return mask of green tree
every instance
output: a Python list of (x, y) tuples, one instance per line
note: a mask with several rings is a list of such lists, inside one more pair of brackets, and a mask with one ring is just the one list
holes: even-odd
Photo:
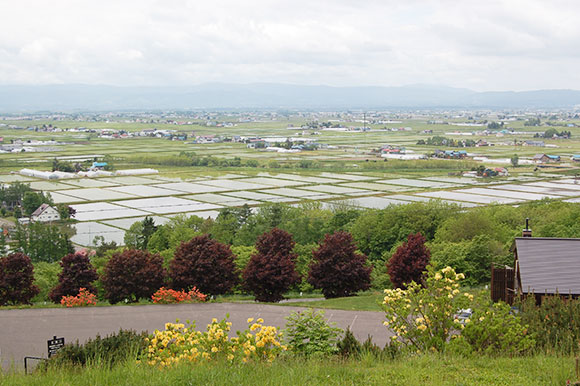
[(519, 163), (519, 156), (516, 154), (515, 154), (511, 157), (510, 161), (513, 167), (517, 167)]
[(41, 261), (52, 262), (60, 260), (63, 256), (74, 252), (74, 248), (70, 240), (71, 229), (66, 227), (36, 222), (27, 225), (17, 224), (14, 234), (14, 238), (17, 250), (29, 256), (33, 262)]
[(24, 193), (22, 200), (22, 207), (25, 215), (29, 216), (44, 203), (52, 206), (54, 204), (51, 197), (48, 193), (46, 195), (41, 192), (35, 192), (29, 191)]

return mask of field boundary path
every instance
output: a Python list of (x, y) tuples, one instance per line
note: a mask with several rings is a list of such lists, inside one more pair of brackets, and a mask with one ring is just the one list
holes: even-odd
[[(246, 319), (262, 317), (267, 325), (285, 327), (285, 318), (292, 312), (306, 308), (300, 307), (239, 303), (207, 303), (198, 304), (119, 306), (68, 308), (19, 309), (0, 311), (0, 357), (3, 369), (8, 370), (12, 363), (19, 368), (23, 367), (23, 356), (47, 357), (47, 340), (54, 336), (64, 337), (67, 343), (82, 342), (99, 334), (103, 337), (116, 332), (121, 328), (152, 332), (156, 329), (163, 329), (166, 322), (195, 320), (198, 330), (205, 330), (206, 325), (214, 318), (222, 319), (229, 313), (229, 321), (233, 322), (232, 331), (247, 329)], [(325, 317), (342, 329), (350, 328), (359, 340), (364, 341), (370, 334), (377, 345), (384, 346), (391, 333), (383, 326), (384, 316), (383, 312), (334, 310), (326, 309)]]

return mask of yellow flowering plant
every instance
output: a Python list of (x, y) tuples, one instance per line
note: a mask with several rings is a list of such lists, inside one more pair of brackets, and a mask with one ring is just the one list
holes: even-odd
[(260, 318), (256, 321), (248, 318), (248, 329), (242, 332), (238, 331), (235, 337), (230, 338), (229, 334), (232, 324), (225, 319), (218, 321), (215, 317), (204, 332), (195, 330), (195, 322), (186, 324), (178, 323), (166, 323), (164, 331), (157, 330), (147, 339), (146, 361), (149, 365), (162, 367), (166, 367), (181, 362), (193, 362), (223, 360), (232, 362), (273, 361), (286, 347), (281, 344), (281, 333), (276, 327), (263, 325), (264, 321)]
[(393, 331), (392, 344), (410, 347), (419, 352), (432, 351), (442, 351), (446, 343), (454, 331), (460, 331), (465, 325), (453, 316), (459, 309), (466, 308), (473, 299), (472, 295), (459, 292), (460, 282), (465, 276), (461, 273), (457, 274), (453, 268), (449, 267), (436, 271), (432, 266), (428, 266), (425, 278), (424, 285), (413, 282), (407, 284), (407, 289), (388, 289), (384, 291), (385, 294), (382, 305), (386, 315), (384, 325)]

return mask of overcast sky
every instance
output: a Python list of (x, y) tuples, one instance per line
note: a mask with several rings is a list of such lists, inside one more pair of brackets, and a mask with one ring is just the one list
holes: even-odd
[(209, 82), (243, 83), (266, 82), (338, 86), (431, 84), (470, 88), (476, 90), (523, 90), (553, 88), (580, 88), (580, 1), (550, 0), (444, 0), (438, 1), (398, 0), (107, 0), (5, 0), (0, 3), (0, 84), (40, 84), (73, 83), (118, 85), (191, 85)]

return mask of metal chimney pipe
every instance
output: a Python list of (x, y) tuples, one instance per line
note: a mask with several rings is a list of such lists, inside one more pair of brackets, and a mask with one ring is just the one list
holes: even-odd
[(522, 237), (532, 237), (532, 232), (530, 228), (529, 230), (529, 218), (526, 218), (526, 227), (522, 232)]

